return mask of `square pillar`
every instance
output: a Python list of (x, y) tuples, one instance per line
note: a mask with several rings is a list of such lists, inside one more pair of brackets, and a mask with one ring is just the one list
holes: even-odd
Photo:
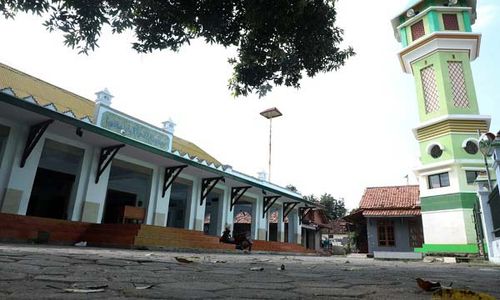
[(293, 209), (288, 215), (289, 222), (288, 225), (288, 233), (289, 243), (293, 243), (302, 244), (302, 231), (301, 226), (299, 223), (299, 214), (298, 209)]
[(8, 140), (8, 143), (5, 155), (10, 155), (11, 163), (8, 167), (10, 167), (10, 174), (6, 185), (2, 203), (1, 212), (22, 215), (26, 215), (30, 197), (39, 162), (43, 148), (45, 138), (42, 136), (27, 159), (24, 167), (22, 169), (20, 165), (26, 142), (29, 132), (29, 128), (17, 128), (11, 127)]
[(285, 224), (283, 220), (283, 213), (284, 215), (283, 208), (283, 204), (280, 204), (278, 210), (277, 230), (277, 234), (278, 236), (277, 240), (280, 242), (284, 242), (285, 240)]
[(218, 216), (217, 221), (217, 235), (221, 235), (226, 226), (229, 226), (230, 229), (233, 230), (234, 216), (234, 209), (230, 211), (231, 193), (231, 187), (225, 186), (220, 188), (224, 191), (223, 192), (222, 199), (219, 200)]
[(111, 162), (100, 176), (98, 184), (95, 183), (98, 167), (101, 149), (99, 148), (94, 148), (93, 150), (91, 167), (89, 169), (88, 182), (85, 193), (81, 220), (82, 222), (101, 223), (103, 214), (111, 166)]
[(193, 181), (191, 198), (189, 210), (189, 229), (200, 231), (203, 231), (204, 227), (205, 210), (206, 204), (206, 200), (205, 198), (202, 205), (200, 205), (201, 190), (201, 186), (202, 182), (201, 178), (194, 178)]
[(263, 209), (263, 197), (258, 195), (255, 199), (254, 205), (252, 207), (252, 238), (258, 240), (267, 240), (268, 224), (267, 214), (262, 217)]
[(148, 209), (147, 220), (147, 224), (165, 227), (166, 226), (168, 211), (168, 207), (170, 196), (170, 192), (171, 186), (165, 193), (165, 197), (162, 197), (163, 191), (164, 169), (158, 167), (153, 169), (153, 173), (151, 193)]

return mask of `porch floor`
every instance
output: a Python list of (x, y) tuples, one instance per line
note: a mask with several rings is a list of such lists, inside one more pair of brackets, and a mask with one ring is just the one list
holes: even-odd
[[(33, 242), (66, 245), (72, 245), (81, 241), (86, 241), (89, 246), (125, 248), (133, 248), (137, 249), (146, 248), (173, 250), (187, 249), (185, 250), (202, 249), (213, 251), (236, 252), (235, 245), (219, 243), (219, 237), (205, 235), (203, 232), (176, 228), (134, 224), (96, 224), (35, 217), (0, 213), (0, 241), (11, 242)], [(255, 240), (252, 249), (254, 251), (305, 253), (316, 253), (296, 244)]]

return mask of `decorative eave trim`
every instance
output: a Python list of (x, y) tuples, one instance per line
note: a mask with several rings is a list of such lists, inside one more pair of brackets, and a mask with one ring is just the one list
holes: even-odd
[(12, 96), (17, 97), (13, 89), (9, 87), (1, 89), (0, 88), (0, 92), (1, 92), (8, 95)]
[(469, 58), (472, 62), (479, 56), (481, 40), (481, 34), (477, 33), (461, 32), (438, 31), (426, 36), (405, 48), (400, 51), (398, 55), (402, 68), (405, 73), (412, 74), (411, 64), (416, 61), (437, 51), (451, 51), (455, 52), (460, 51), (464, 51), (468, 52)]
[(24, 97), (23, 100), (33, 104), (40, 105), (34, 96), (30, 95), (31, 96)]
[(456, 120), (485, 121), (488, 127), (490, 127), (491, 121), (491, 116), (487, 115), (465, 115), (457, 114), (455, 115), (444, 115), (424, 122), (412, 129), (415, 138), (418, 138), (418, 130), (427, 127), (437, 124), (444, 121), (451, 120)]

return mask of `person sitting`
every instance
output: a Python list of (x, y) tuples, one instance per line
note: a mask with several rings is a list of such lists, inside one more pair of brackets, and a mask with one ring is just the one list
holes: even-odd
[(247, 250), (247, 248), (249, 252), (251, 251), (253, 243), (250, 237), (249, 231), (244, 233), (238, 234), (235, 238), (236, 249), (243, 250)]
[(235, 244), (235, 240), (232, 236), (231, 238), (231, 232), (229, 228), (230, 227), (226, 227), (219, 240), (220, 243), (224, 243)]

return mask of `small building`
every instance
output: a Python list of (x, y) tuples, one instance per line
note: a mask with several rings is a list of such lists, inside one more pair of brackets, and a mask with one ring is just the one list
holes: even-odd
[(328, 239), (332, 246), (340, 246), (344, 247), (348, 246), (349, 242), (349, 233), (348, 222), (343, 219), (337, 219), (330, 222), (330, 228), (325, 230), (325, 233), (322, 234), (322, 239)]
[(374, 255), (374, 257), (387, 258), (412, 258), (414, 255), (406, 255), (400, 253), (413, 253), (415, 248), (421, 247), (423, 242), (423, 234), (420, 205), (419, 204), (419, 186), (415, 185), (407, 185), (405, 186), (371, 187), (367, 188), (360, 202), (360, 207), (363, 216), (366, 220), (368, 244), (368, 252)]
[(324, 210), (320, 208), (304, 208), (302, 214), (302, 241), (302, 245), (308, 249), (319, 250), (321, 249), (321, 241), (322, 235), (326, 233), (331, 230), (330, 221), (326, 215)]

